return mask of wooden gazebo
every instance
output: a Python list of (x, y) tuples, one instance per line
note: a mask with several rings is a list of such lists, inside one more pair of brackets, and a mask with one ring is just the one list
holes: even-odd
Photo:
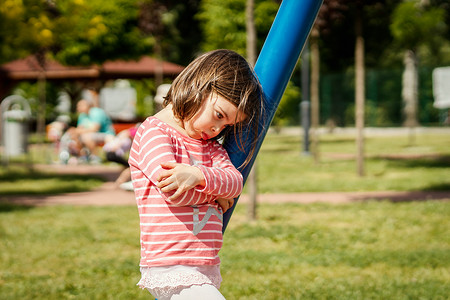
[(127, 61), (123, 60), (107, 61), (101, 65), (83, 66), (65, 66), (52, 59), (46, 59), (43, 67), (38, 61), (35, 55), (0, 65), (0, 101), (4, 98), (11, 89), (20, 81), (36, 81), (43, 78), (47, 81), (60, 81), (77, 80), (85, 82), (99, 82), (114, 79), (132, 79), (153, 78), (159, 76), (173, 78), (177, 76), (184, 68), (183, 66), (164, 61), (160, 61), (154, 58), (145, 55), (138, 60), (131, 60)]

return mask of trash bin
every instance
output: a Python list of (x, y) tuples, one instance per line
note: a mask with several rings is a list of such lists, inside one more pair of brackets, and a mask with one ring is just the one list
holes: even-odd
[(1, 104), (2, 120), (2, 137), (5, 156), (10, 157), (26, 153), (28, 149), (28, 132), (29, 122), (31, 115), (31, 111), (28, 102), (22, 97), (15, 94), (4, 99)]

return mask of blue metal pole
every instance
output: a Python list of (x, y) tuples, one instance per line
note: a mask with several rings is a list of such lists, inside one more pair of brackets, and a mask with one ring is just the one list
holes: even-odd
[[(263, 89), (265, 98), (265, 115), (260, 125), (262, 133), (258, 139), (255, 152), (250, 163), (246, 167), (241, 170), (245, 182), (266, 134), (288, 82), (315, 20), (323, 0), (284, 0), (281, 4), (257, 61), (255, 67), (255, 72), (259, 79)], [(230, 137), (225, 141), (224, 146), (228, 152), (231, 160), (235, 166), (240, 166), (245, 160), (248, 154), (240, 152), (235, 137)], [(225, 231), (238, 199), (236, 197), (234, 206), (224, 214), (224, 222), (223, 231)], [(243, 140), (251, 140), (251, 136), (254, 132), (246, 132)]]

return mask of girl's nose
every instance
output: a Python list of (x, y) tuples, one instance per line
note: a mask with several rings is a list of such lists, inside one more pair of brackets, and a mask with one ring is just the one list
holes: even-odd
[(212, 135), (213, 133), (214, 137), (218, 135), (221, 131), (221, 128), (217, 126), (213, 126), (211, 129)]

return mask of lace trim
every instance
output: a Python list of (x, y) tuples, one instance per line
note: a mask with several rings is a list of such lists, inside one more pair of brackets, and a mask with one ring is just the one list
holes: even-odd
[(194, 285), (212, 284), (219, 290), (222, 279), (220, 275), (212, 275), (208, 276), (197, 271), (191, 270), (193, 271), (186, 270), (174, 272), (160, 273), (153, 273), (147, 268), (141, 268), (142, 275), (141, 278), (137, 285), (143, 289), (148, 289), (152, 295), (159, 299), (159, 300), (168, 299), (174, 294), (178, 294), (185, 288)]

